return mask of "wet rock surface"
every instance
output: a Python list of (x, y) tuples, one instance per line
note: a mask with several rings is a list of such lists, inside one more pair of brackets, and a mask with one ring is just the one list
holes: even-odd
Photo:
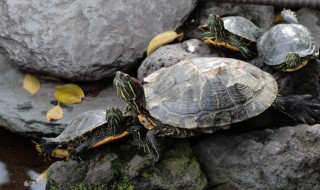
[[(38, 153), (35, 149), (34, 144), (29, 140), (31, 139), (24, 138), (5, 129), (0, 127), (0, 190), (23, 190), (28, 189), (24, 184), (25, 181), (37, 178), (40, 173), (47, 169), (53, 162), (57, 161), (56, 159), (52, 159), (49, 161), (45, 161), (43, 157), (40, 157)], [(40, 183), (33, 186), (33, 190), (41, 190), (45, 188), (45, 183)]]
[(213, 189), (319, 189), (320, 187), (318, 170), (320, 161), (319, 140), (320, 125), (315, 125), (311, 126), (305, 125), (300, 125), (293, 127), (285, 127), (278, 129), (270, 129), (252, 132), (239, 135), (221, 134), (206, 138), (193, 148), (194, 151), (198, 158), (200, 163), (206, 174), (209, 186)]
[(179, 142), (170, 140), (166, 144), (167, 148), (162, 160), (153, 166), (149, 161), (144, 158), (146, 154), (138, 150), (136, 146), (132, 144), (132, 141), (124, 140), (124, 141), (112, 143), (112, 145), (107, 145), (98, 150), (93, 150), (87, 153), (83, 161), (78, 163), (74, 161), (59, 161), (50, 166), (49, 171), (49, 176), (47, 188), (56, 188), (61, 190), (79, 186), (94, 187), (100, 187), (114, 189), (189, 189), (191, 190), (204, 189), (207, 182), (205, 177), (201, 170), (196, 158), (193, 154), (189, 144), (185, 139)]
[(63, 84), (64, 83), (45, 80), (40, 79), (41, 87), (39, 91), (34, 95), (32, 95), (23, 88), (23, 81), (26, 73), (19, 71), (7, 64), (8, 59), (7, 59), (0, 54), (0, 83), (1, 87), (0, 94), (0, 125), (9, 130), (26, 137), (34, 138), (38, 138), (49, 135), (54, 136), (58, 135), (74, 117), (88, 110), (97, 109), (105, 109), (112, 106), (121, 108), (125, 107), (123, 101), (118, 98), (111, 83), (104, 85), (108, 87), (101, 91), (98, 96), (94, 97), (87, 96), (80, 104), (68, 105), (63, 105), (64, 114), (62, 119), (55, 121), (48, 121), (46, 117), (46, 112), (54, 106), (53, 102), (57, 101), (54, 96), (55, 86)]
[(85, 81), (92, 80), (96, 80), (107, 77), (113, 77), (116, 70), (122, 70), (127, 71), (131, 68), (134, 68), (134, 63), (141, 58), (146, 49), (148, 43), (154, 35), (169, 30), (175, 30), (183, 23), (195, 6), (196, 0), (186, 0), (170, 1), (166, 0), (156, 1), (149, 1), (145, 0), (135, 1), (77, 1), (73, 2), (59, 0), (50, 2), (41, 2), (35, 0), (31, 1), (1, 1), (0, 6), (0, 17), (1, 21), (0, 32), (0, 45), (9, 56), (12, 61), (11, 63), (22, 69), (67, 79)]

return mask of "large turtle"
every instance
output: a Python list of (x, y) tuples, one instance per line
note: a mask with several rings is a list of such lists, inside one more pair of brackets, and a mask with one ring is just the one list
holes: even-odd
[(126, 136), (130, 133), (134, 134), (135, 141), (139, 146), (143, 146), (143, 143), (138, 135), (138, 129), (134, 124), (133, 116), (129, 114), (127, 116), (123, 116), (122, 112), (117, 108), (112, 107), (105, 110), (93, 110), (87, 111), (77, 116), (69, 123), (65, 129), (61, 134), (54, 138), (47, 138), (43, 137), (40, 142), (41, 154), (46, 157), (50, 157), (52, 153), (52, 150), (58, 147), (65, 147), (69, 150), (72, 149), (69, 153), (69, 158), (77, 160), (82, 152), (88, 149), (97, 147), (111, 141), (113, 141)]
[(173, 66), (156, 71), (144, 79), (146, 83), (143, 88), (140, 82), (126, 74), (118, 71), (114, 80), (114, 86), (117, 90), (118, 95), (134, 110), (138, 113), (138, 117), (141, 123), (149, 130), (147, 134), (147, 139), (150, 144), (153, 151), (150, 156), (154, 162), (158, 161), (161, 155), (161, 147), (158, 138), (166, 136), (182, 138), (203, 133), (211, 133), (228, 126), (233, 123), (239, 122), (256, 116), (264, 112), (267, 108), (272, 107), (286, 114), (295, 120), (304, 123), (314, 123), (318, 116), (318, 111), (320, 108), (320, 102), (309, 95), (293, 95), (285, 97), (277, 96), (278, 90), (277, 84), (273, 76), (250, 64), (236, 59), (210, 57), (212, 58), (195, 58), (184, 60)]
[[(205, 43), (212, 44), (216, 46), (223, 46), (234, 51), (238, 51), (247, 59), (251, 58), (256, 54), (248, 48), (256, 43), (258, 37), (261, 36), (264, 31), (263, 29), (258, 27), (249, 20), (243, 17), (237, 16), (231, 16), (222, 18), (217, 15), (210, 14), (207, 20), (207, 24), (203, 25), (198, 28), (205, 32), (202, 33), (203, 38), (202, 39)], [(208, 31), (203, 30), (208, 27)]]
[(289, 22), (289, 24), (284, 23), (276, 25), (266, 32), (258, 39), (257, 44), (257, 50), (259, 55), (267, 65), (273, 66), (276, 69), (282, 71), (289, 72), (297, 70), (301, 68), (308, 63), (309, 58), (318, 58), (318, 50), (316, 49), (314, 40), (309, 31), (305, 26), (299, 24), (294, 12), (287, 10), (282, 10), (281, 15), (285, 21)]

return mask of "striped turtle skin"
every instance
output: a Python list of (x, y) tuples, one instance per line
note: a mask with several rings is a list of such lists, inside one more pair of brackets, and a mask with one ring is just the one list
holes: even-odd
[(194, 58), (182, 61), (173, 66), (159, 70), (151, 74), (144, 79), (144, 89), (146, 98), (147, 108), (152, 116), (164, 123), (180, 128), (193, 129), (197, 129), (210, 132), (210, 128), (219, 128), (234, 123), (239, 122), (258, 115), (271, 106), (275, 99), (277, 94), (278, 88), (276, 81), (271, 75), (252, 65), (243, 61), (229, 58), (220, 58), (212, 57), (210, 58)]

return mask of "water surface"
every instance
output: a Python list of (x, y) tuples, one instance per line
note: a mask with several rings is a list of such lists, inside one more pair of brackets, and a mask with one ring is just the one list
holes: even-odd
[(39, 156), (37, 151), (35, 150), (34, 145), (29, 139), (24, 138), (5, 129), (0, 126), (0, 190), (24, 190), (28, 189), (41, 190), (45, 188), (45, 184), (40, 184), (29, 187), (25, 187), (24, 182), (30, 179), (36, 179), (40, 173), (49, 167), (53, 160), (49, 161), (45, 161), (43, 157)]

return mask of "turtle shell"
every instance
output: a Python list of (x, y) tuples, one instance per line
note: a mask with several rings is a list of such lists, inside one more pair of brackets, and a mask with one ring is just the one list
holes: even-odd
[(258, 31), (262, 30), (262, 29), (258, 27), (253, 23), (249, 20), (243, 17), (237, 16), (229, 16), (227, 17), (223, 17), (224, 25), (225, 29), (232, 33), (244, 38), (253, 42), (255, 42), (257, 41), (257, 37), (255, 35)]
[(259, 55), (267, 65), (275, 66), (284, 63), (287, 55), (289, 52), (298, 53), (300, 57), (305, 57), (312, 54), (316, 52), (315, 44), (314, 40), (307, 28), (302, 25), (298, 24), (278, 24), (265, 33), (258, 39), (257, 46), (257, 50)]
[(61, 143), (62, 142), (68, 142), (78, 137), (82, 136), (96, 128), (106, 123), (106, 110), (91, 110), (83, 113), (77, 116), (70, 122), (62, 133), (56, 137), (51, 139), (52, 141)]
[(198, 128), (202, 130), (213, 128), (217, 126), (223, 126), (242, 121), (255, 116), (261, 113), (273, 103), (276, 97), (278, 89), (277, 83), (271, 75), (248, 63), (235, 59), (210, 57), (212, 58), (194, 58), (182, 61), (173, 66), (156, 71), (144, 79), (145, 84), (144, 87), (146, 97), (147, 107), (151, 114), (162, 122), (176, 127), (193, 129)]

